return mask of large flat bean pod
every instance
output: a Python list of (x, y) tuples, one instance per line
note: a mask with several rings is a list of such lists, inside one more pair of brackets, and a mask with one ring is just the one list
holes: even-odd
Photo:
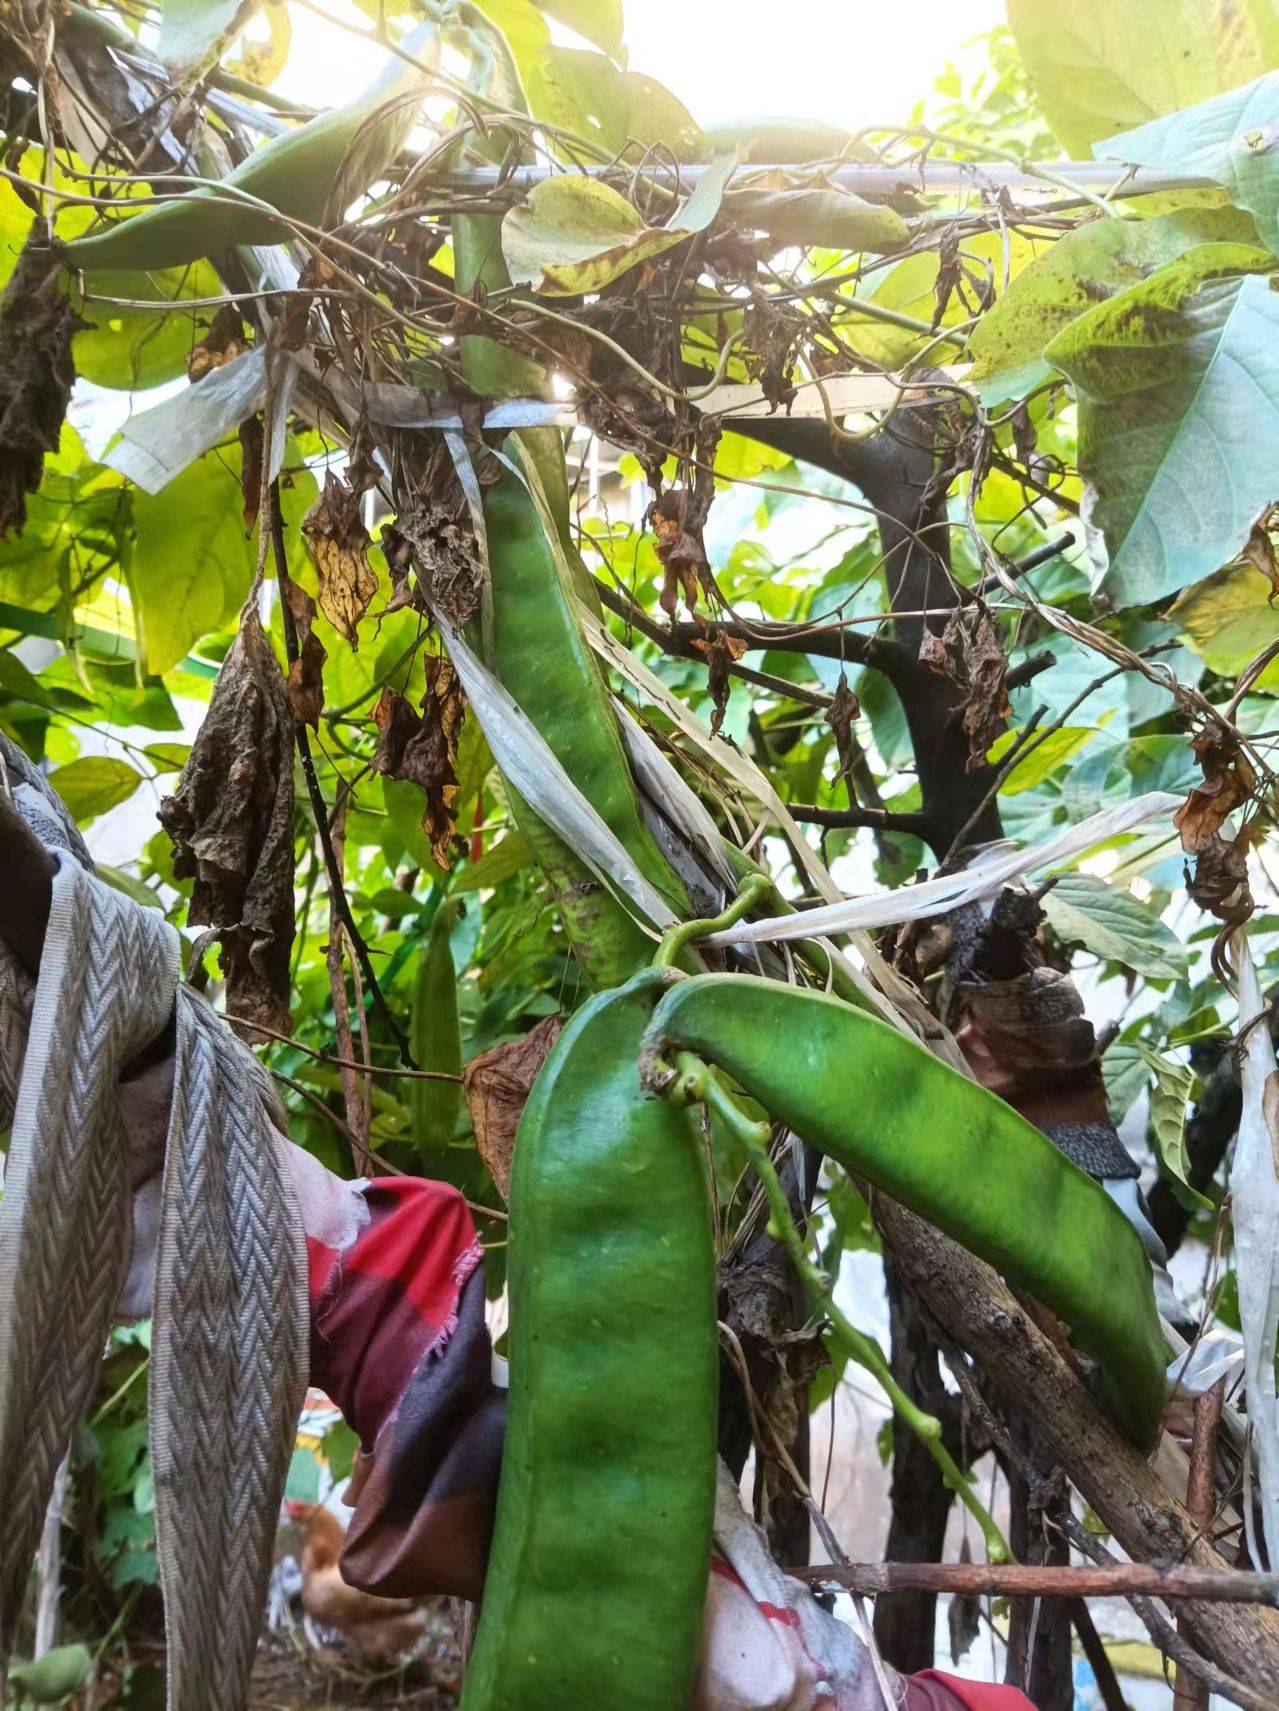
[(1156, 1438), (1165, 1398), (1165, 1350), (1154, 1302), (1149, 1263), (1135, 1230), (1097, 1184), (996, 1096), (952, 1071), (923, 1048), (884, 1023), (829, 996), (747, 976), (698, 976), (674, 985), (657, 1008), (645, 1041), (646, 1054), (664, 1058), (685, 1049), (720, 1067), (779, 1122), (926, 1218), (1027, 1289), (1064, 1319), (1081, 1347), (1098, 1360), (1104, 1397), (1121, 1426), (1144, 1447)]
[(518, 1129), (510, 1197), (510, 1402), (495, 1535), (476, 1645), (467, 1675), (462, 1711), (682, 1711), (689, 1701), (702, 1619), (714, 1510), (717, 1354), (714, 1260), (706, 1176), (699, 1139), (685, 1112), (642, 1096), (636, 1061), (661, 977), (645, 973), (627, 986), (595, 997), (574, 1016), (542, 1069)]
[[(577, 554), (565, 557), (571, 537), (563, 448), (554, 429), (525, 430), (508, 441), (507, 456), (531, 463), (555, 523), (561, 555), (547, 536), (535, 499), (516, 474), (504, 470), (497, 487), (485, 492), (494, 650), (488, 661), (578, 784), (649, 877), (683, 914), (684, 900), (642, 821), (632, 780), (598, 668), (581, 635), (567, 591), (570, 578), (581, 598), (591, 581)], [(545, 875), (587, 980), (597, 991), (622, 983), (649, 960), (652, 944), (620, 904), (508, 784), (512, 813)], [(482, 394), (499, 397), (541, 390), (546, 376), (536, 365), (482, 335), (468, 335), (462, 342), (463, 371), (469, 385)], [(500, 222), (487, 216), (455, 216), (453, 240), (458, 289), (470, 295), (478, 286), (495, 290), (510, 284), (500, 248)], [(595, 757), (583, 774), (576, 767), (583, 752)], [(561, 750), (572, 733), (572, 758)]]
[(622, 843), (643, 874), (682, 915), (687, 909), (680, 885), (644, 823), (635, 786), (600, 669), (580, 629), (560, 562), (524, 483), (510, 469), (503, 469), (497, 481), (484, 491), (493, 615), (491, 667), (554, 751), (565, 770)]
[(330, 207), (337, 184), (348, 202), (377, 179), (413, 128), (439, 47), (437, 26), (429, 20), (405, 37), (402, 48), (417, 64), (395, 57), (384, 73), (358, 98), (270, 141), (233, 170), (217, 188), (198, 188), (78, 238), (64, 246), (67, 262), (77, 269), (160, 269), (181, 265), (241, 245), (270, 245), (286, 241), (291, 229), (271, 211), (313, 226), (322, 224), (327, 213), (342, 216), (345, 207)]

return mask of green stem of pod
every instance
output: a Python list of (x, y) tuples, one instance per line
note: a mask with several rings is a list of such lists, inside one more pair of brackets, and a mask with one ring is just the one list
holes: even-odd
[(924, 1444), (942, 1472), (943, 1480), (969, 1511), (982, 1534), (988, 1559), (995, 1564), (1013, 1561), (1012, 1554), (995, 1521), (941, 1440), (941, 1421), (918, 1406), (897, 1381), (877, 1340), (858, 1330), (836, 1304), (830, 1278), (812, 1262), (805, 1240), (793, 1219), (784, 1190), (769, 1153), (770, 1133), (769, 1124), (746, 1119), (712, 1068), (692, 1053), (680, 1052), (675, 1061), (676, 1074), (663, 1092), (680, 1103), (701, 1103), (712, 1109), (743, 1147), (769, 1201), (769, 1232), (782, 1242), (815, 1307), (826, 1316), (855, 1359), (872, 1374), (887, 1395), (897, 1416)]
[(734, 901), (716, 917), (698, 918), (677, 924), (665, 933), (652, 960), (654, 968), (674, 966), (689, 945), (741, 920), (773, 891), (773, 882), (761, 872), (748, 878)]

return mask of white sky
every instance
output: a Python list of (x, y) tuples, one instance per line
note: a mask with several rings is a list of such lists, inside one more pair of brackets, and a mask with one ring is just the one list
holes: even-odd
[[(770, 115), (824, 119), (854, 129), (867, 124), (903, 122), (949, 60), (963, 61), (963, 44), (1004, 17), (1001, 0), (793, 0), (625, 0), (626, 36), (631, 68), (653, 75), (678, 95), (699, 122)], [(381, 52), (297, 6), (291, 6), (294, 40), (287, 70), (276, 86), (285, 95), (319, 106), (347, 100), (381, 67)], [(346, 0), (322, 0), (325, 9), (368, 30), (370, 20)]]

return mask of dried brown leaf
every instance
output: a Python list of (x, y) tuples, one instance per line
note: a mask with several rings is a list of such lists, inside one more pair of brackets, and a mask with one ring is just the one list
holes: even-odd
[(730, 666), (747, 651), (747, 644), (744, 640), (732, 637), (720, 626), (712, 626), (705, 637), (694, 638), (690, 645), (693, 650), (703, 655), (708, 665), (708, 689), (712, 697), (713, 709), (711, 725), (713, 733), (719, 733), (727, 708), (731, 681)]
[(45, 453), (56, 452), (75, 375), (71, 351), (72, 337), (84, 325), (66, 298), (62, 267), (44, 237), (43, 221), (36, 221), (0, 300), (0, 541), (14, 529), (21, 534), (26, 518), (25, 496), (40, 487)]
[(1190, 791), (1186, 801), (1174, 816), (1173, 824), (1180, 833), (1184, 852), (1194, 853), (1213, 844), (1229, 814), (1249, 799), (1256, 785), (1256, 774), (1232, 731), (1214, 723), (1199, 730), (1192, 739), (1192, 747), (1204, 774), (1204, 782)]
[(1011, 712), (1006, 685), (1008, 665), (996, 625), (984, 605), (974, 604), (954, 609), (940, 637), (926, 631), (919, 650), (919, 660), (930, 669), (947, 677), (966, 693), (962, 725), (969, 740), (968, 771), (984, 766), (987, 751), (1000, 735)]
[(354, 486), (331, 471), (326, 471), (324, 488), (318, 500), (303, 519), (302, 528), (316, 566), (319, 583), (319, 606), (326, 617), (355, 650), (358, 645), (358, 627), (377, 588), (377, 578), (367, 557), (370, 537), (362, 518), (360, 499), (363, 470), (352, 463), (347, 472), (354, 477)]
[(402, 762), (405, 749), (422, 722), (403, 693), (388, 686), (384, 688), (373, 710), (373, 718), (378, 730), (378, 746), (371, 764), (372, 770), (393, 778), (403, 778)]
[(200, 381), (211, 371), (224, 366), (248, 348), (244, 335), (244, 324), (240, 313), (234, 306), (224, 305), (217, 312), (204, 339), (196, 343), (190, 351), (187, 364), (188, 378), (193, 383)]
[(188, 919), (192, 925), (211, 925), (219, 935), (229, 1011), (281, 1032), (289, 1030), (290, 952), (294, 936), (293, 721), (281, 669), (255, 611), (246, 606), (236, 638), (221, 667), (209, 708), (175, 791), (160, 807), (159, 816), (174, 845), (174, 873), (194, 880)]
[(839, 763), (837, 781), (851, 779), (857, 759), (857, 745), (852, 729), (852, 722), (860, 713), (860, 705), (857, 697), (849, 687), (846, 674), (842, 669), (839, 680), (827, 712), (827, 719), (834, 737)]
[(1268, 579), (1271, 590), (1269, 598), (1271, 605), (1279, 593), (1279, 569), (1274, 546), (1268, 527), (1270, 513), (1254, 526), (1243, 550), (1243, 557)]
[(301, 586), (290, 578), (286, 583), (285, 593), (298, 646), (298, 657), (290, 663), (287, 684), (287, 692), (295, 723), (308, 724), (318, 731), (324, 700), (323, 669), (327, 653), (313, 627), (317, 604)]
[(958, 614), (951, 620), (963, 638), (961, 647), (968, 697), (963, 716), (963, 728), (969, 739), (968, 771), (973, 771), (985, 764), (985, 755), (1002, 732), (1011, 711), (1006, 685), (1008, 664), (995, 624), (983, 607), (971, 618)]
[(427, 798), (421, 826), (430, 841), (433, 857), (442, 869), (451, 866), (450, 841), (455, 833), (455, 807), (458, 783), (455, 767), (458, 745), (465, 712), (465, 696), (451, 663), (441, 656), (429, 656), (425, 665), (427, 684), (420, 717), (401, 693), (389, 687), (384, 689), (372, 713), (379, 730), (378, 749), (371, 764), (373, 770), (393, 778), (411, 780), (423, 789)]
[[(478, 609), (487, 569), (475, 537), (470, 508), (451, 455), (443, 437), (439, 436), (424, 464), (415, 454), (411, 487), (402, 494), (397, 487), (397, 516), (394, 526), (384, 527), (379, 543), (387, 559), (393, 592), (385, 612), (411, 606), (424, 612), (439, 612), (460, 628), (468, 624)], [(489, 472), (482, 467), (477, 472), (482, 483), (487, 473), (498, 474), (496, 460), (489, 460)], [(412, 586), (409, 581), (410, 569), (415, 574)]]
[(940, 636), (930, 630), (925, 630), (921, 640), (918, 652), (919, 662), (937, 675), (950, 676), (950, 662), (946, 648)]
[(543, 1019), (522, 1039), (495, 1047), (471, 1060), (462, 1068), (463, 1084), (474, 1130), (477, 1148), (504, 1201), (509, 1199), (509, 1184), (517, 1126), (533, 1084), (564, 1025), (563, 1018), (554, 1014)]
[(238, 435), (242, 449), (241, 472), (241, 485), (243, 501), (243, 515), (246, 534), (252, 533), (260, 509), (264, 448), (264, 433), (262, 419), (255, 415), (241, 423)]

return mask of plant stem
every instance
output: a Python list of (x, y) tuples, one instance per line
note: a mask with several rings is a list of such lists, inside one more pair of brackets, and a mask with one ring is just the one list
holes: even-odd
[[(373, 969), (365, 941), (354, 923), (343, 883), (341, 867), (335, 852), (328, 812), (318, 780), (305, 724), (295, 723), (295, 738), (323, 855), (334, 914), (350, 935), (356, 958), (377, 1009), (400, 1054), (402, 1064), (416, 1069), (404, 1032), (386, 1002)], [(291, 666), (299, 657), (298, 639), (288, 598), (289, 574), (283, 528), (283, 517), (277, 482), (271, 484), (269, 524), (282, 614), (287, 658)]]
[(743, 1115), (712, 1068), (693, 1054), (680, 1052), (675, 1060), (676, 1075), (669, 1085), (666, 1094), (680, 1102), (701, 1102), (715, 1112), (745, 1150), (768, 1199), (770, 1232), (784, 1244), (797, 1273), (817, 1308), (827, 1317), (855, 1360), (873, 1374), (887, 1395), (899, 1419), (921, 1439), (936, 1462), (948, 1487), (961, 1499), (981, 1531), (990, 1563), (1009, 1563), (1012, 1555), (994, 1520), (942, 1442), (940, 1422), (918, 1406), (897, 1381), (877, 1340), (856, 1329), (836, 1304), (829, 1277), (812, 1262), (806, 1244), (793, 1219), (783, 1189), (769, 1153), (770, 1131), (767, 1123), (750, 1121)]
[(772, 881), (764, 874), (748, 877), (733, 902), (720, 915), (710, 918), (699, 918), (677, 924), (665, 933), (653, 958), (654, 967), (673, 966), (688, 945), (713, 933), (731, 926), (740, 920), (773, 891)]

